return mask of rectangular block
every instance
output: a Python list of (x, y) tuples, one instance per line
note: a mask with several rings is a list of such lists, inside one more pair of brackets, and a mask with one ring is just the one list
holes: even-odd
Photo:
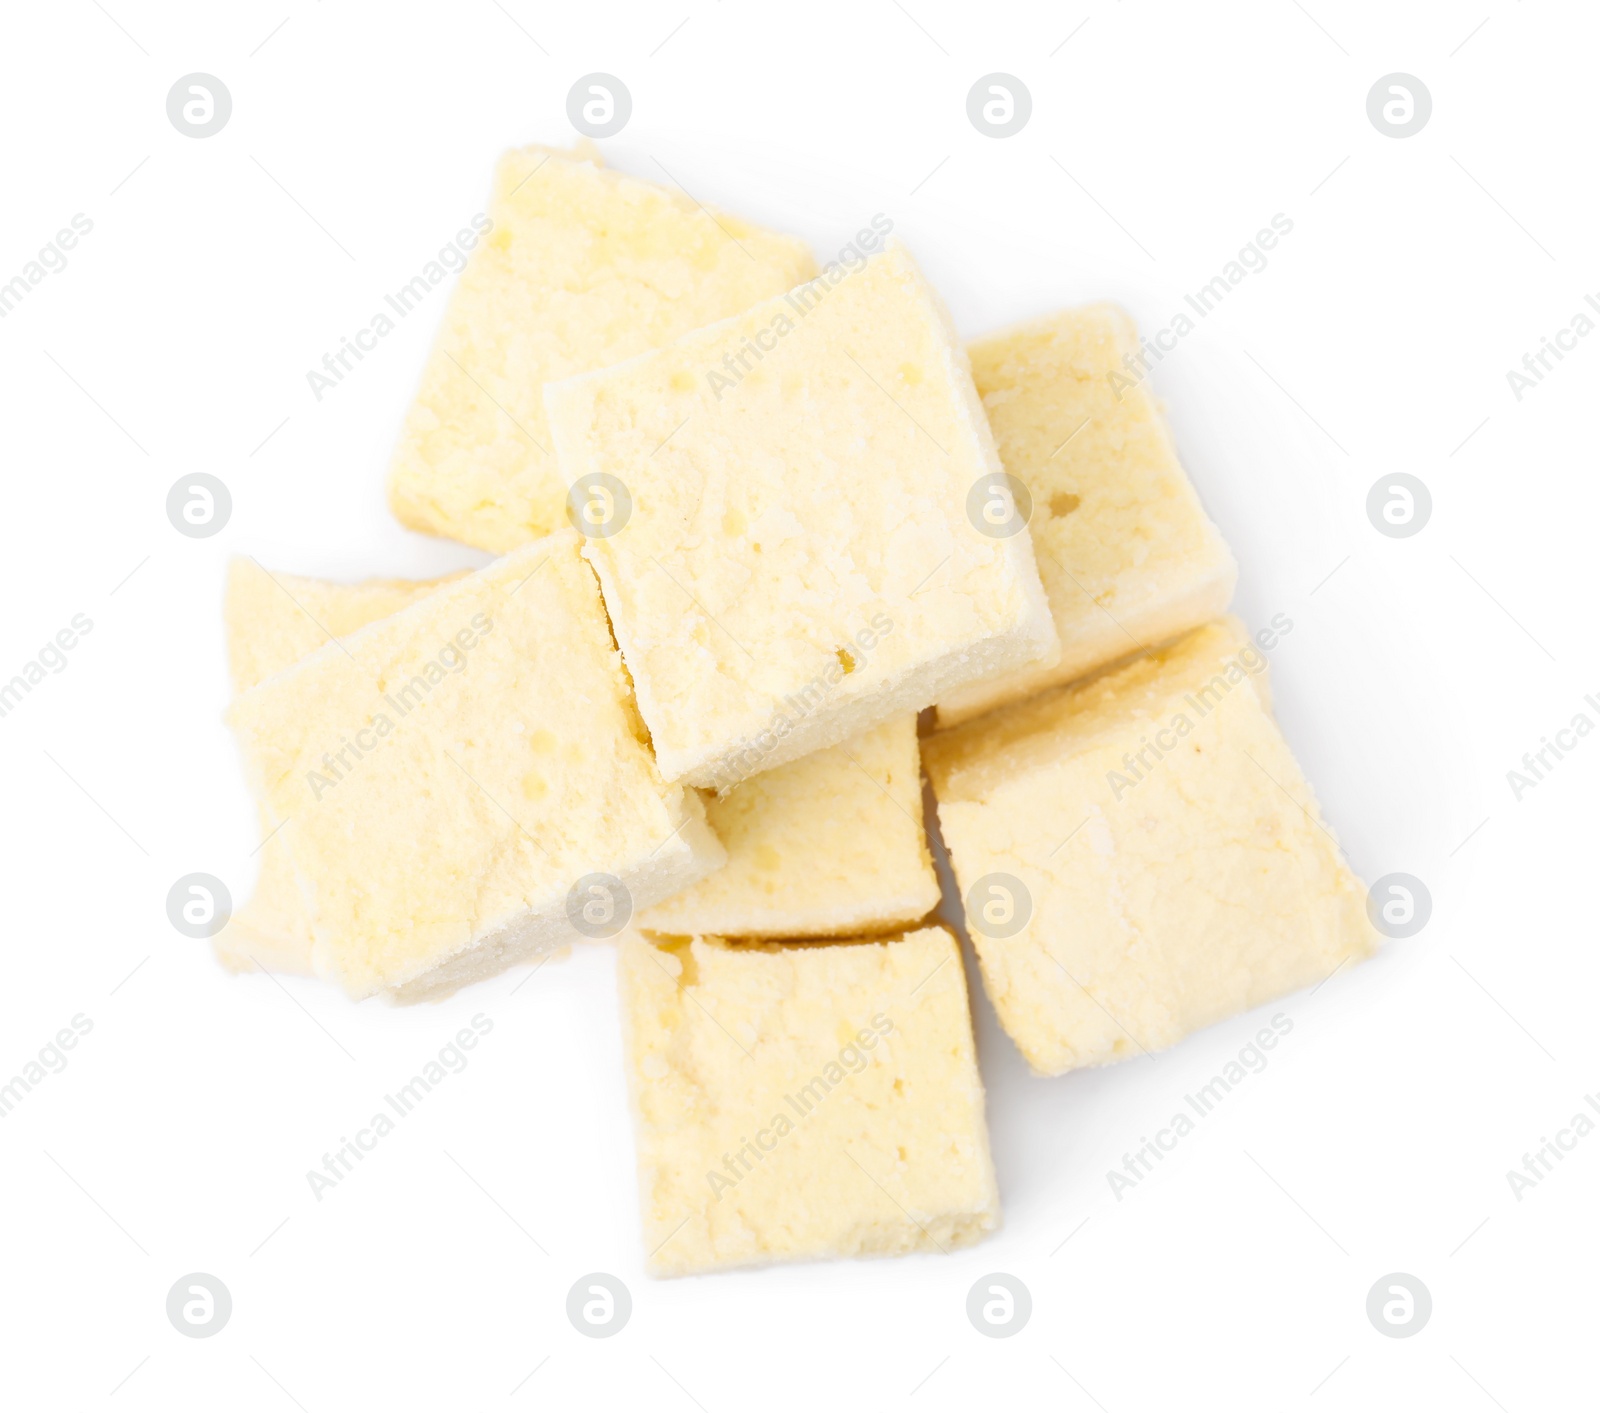
[(727, 865), (684, 892), (635, 916), (640, 928), (676, 935), (712, 934), (748, 938), (833, 937), (903, 929), (925, 918), (939, 902), (939, 887), (925, 839), (916, 717), (905, 715), (855, 738), (759, 775), (706, 803), (709, 823), (728, 853)]
[(565, 476), (594, 495), (587, 545), (665, 777), (717, 789), (859, 734), (879, 722), (922, 709), (965, 683), (1050, 657), (1057, 645), (1026, 531), (995, 538), (972, 512), (1000, 468), (986, 420), (946, 312), (902, 246), (893, 242), (879, 254), (629, 363), (548, 386), (547, 405)]
[(596, 899), (619, 917), (682, 890), (725, 861), (695, 796), (660, 779), (576, 534), (566, 530), (513, 553), (341, 641), (330, 643), (240, 696), (229, 711), (257, 791), (281, 826), (311, 912), (314, 968), (358, 997), (382, 991), (407, 999), (452, 988), (577, 936), (568, 907)]
[(635, 1113), (645, 1248), (649, 1270), (670, 1275), (779, 1261), (944, 1250), (970, 1244), (999, 1226), (999, 1210), (959, 947), (951, 933), (934, 926), (893, 941), (734, 945), (713, 937), (660, 942), (629, 935), (618, 954), (623, 1021)]
[(497, 164), (486, 229), (457, 281), (393, 460), (389, 493), (395, 514), (410, 527), (501, 552), (566, 526), (566, 487), (553, 454), (540, 390), (544, 382), (621, 361), (799, 284), (815, 272), (805, 243), (703, 207), (685, 194), (602, 168), (592, 143), (570, 154), (536, 147), (510, 151)]
[(1184, 471), (1145, 371), (1150, 366), (1132, 319), (1116, 305), (1100, 304), (1067, 311), (969, 344), (973, 374), (1007, 471), (1028, 487), (1032, 504), (1029, 524), (1040, 572), (1062, 647), (1055, 664), (986, 681), (942, 697), (937, 718), (943, 727), (1072, 679), (1185, 631), (1226, 611), (1236, 582), (1237, 566)]
[(1019, 703), (923, 741), (924, 758), (984, 980), (1001, 1022), (1037, 1073), (1052, 1074), (1166, 1048), (1194, 1030), (1326, 978), (1343, 962), (1365, 958), (1377, 945), (1364, 897), (1271, 715), (1263, 689), (1267, 659), (1237, 621), (1223, 620), (1096, 678)]
[[(224, 606), (226, 644), (235, 695), (288, 667), (327, 642), (401, 610), (457, 576), (425, 581), (373, 579), (350, 585), (267, 571), (252, 559), (236, 558), (229, 565)], [(255, 890), (212, 941), (217, 957), (230, 971), (245, 971), (258, 964), (270, 971), (311, 974), (312, 929), (286, 842), (268, 811), (260, 809), (262, 834)]]

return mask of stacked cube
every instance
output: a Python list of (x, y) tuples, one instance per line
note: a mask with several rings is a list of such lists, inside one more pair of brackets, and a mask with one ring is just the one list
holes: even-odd
[(217, 939), (225, 963), (315, 972), (357, 996), (434, 997), (573, 940), (617, 937), (649, 1265), (670, 1274), (775, 1260), (955, 1248), (997, 1227), (999, 1211), (959, 943), (930, 917), (939, 900), (921, 805), (925, 761), (982, 973), (1002, 1024), (1040, 1074), (1123, 1059), (1311, 982), (1373, 949), (1363, 898), (1270, 714), (1263, 645), (1224, 615), (1237, 573), (1144, 386), (1120, 376), (1139, 341), (1127, 316), (1106, 305), (1067, 312), (962, 349), (940, 301), (904, 248), (875, 226), (818, 276), (801, 244), (602, 167), (594, 154), (522, 149), (499, 164), (490, 234), (461, 276), (395, 460), (390, 493), (402, 520), (501, 554), (480, 572), (433, 584), (322, 585), (236, 564), (227, 599), (238, 730), (266, 835), (258, 893)]

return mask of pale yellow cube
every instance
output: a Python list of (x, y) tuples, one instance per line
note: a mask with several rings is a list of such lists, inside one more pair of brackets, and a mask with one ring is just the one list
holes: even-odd
[(901, 929), (925, 918), (939, 902), (939, 888), (925, 836), (916, 717), (909, 716), (890, 721), (856, 738), (759, 775), (707, 802), (708, 821), (729, 854), (727, 865), (689, 889), (637, 916), (640, 928), (676, 935), (714, 934), (748, 938), (833, 937)]
[(239, 697), (230, 711), (255, 787), (282, 829), (310, 907), (315, 970), (359, 997), (381, 991), (407, 998), (445, 990), (578, 937), (571, 909), (590, 903), (594, 881), (606, 880), (611, 911), (623, 917), (687, 887), (725, 861), (696, 796), (661, 780), (630, 699), (625, 673), (608, 631), (597, 585), (570, 530), (525, 547), (344, 639), (328, 644)]
[[(233, 691), (239, 694), (329, 642), (400, 610), (457, 576), (425, 581), (381, 579), (345, 584), (268, 571), (252, 559), (238, 558), (230, 563), (223, 611)], [(285, 841), (264, 808), (260, 810), (263, 841), (258, 852), (258, 875), (253, 893), (212, 941), (218, 958), (230, 970), (242, 972), (257, 964), (271, 971), (311, 974), (311, 924)]]
[(1100, 304), (1066, 311), (969, 344), (973, 373), (1005, 466), (1031, 493), (1030, 529), (1041, 576), (1061, 643), (1061, 656), (1053, 665), (999, 677), (949, 694), (939, 701), (938, 722), (946, 726), (1077, 677), (1190, 629), (1225, 611), (1237, 580), (1237, 565), (1183, 469), (1145, 371), (1151, 365), (1132, 319), (1116, 305)]
[(565, 526), (567, 485), (554, 458), (540, 390), (545, 382), (621, 361), (799, 284), (815, 272), (805, 243), (704, 207), (680, 191), (603, 169), (591, 144), (573, 155), (536, 147), (510, 151), (499, 161), (487, 215), (492, 224), (460, 274), (394, 456), (389, 493), (394, 513), (409, 527), (501, 552)]
[(959, 947), (951, 933), (934, 926), (891, 941), (732, 944), (712, 937), (659, 942), (628, 936), (619, 954), (622, 1012), (636, 1127), (646, 1265), (653, 1273), (671, 1275), (779, 1261), (952, 1250), (976, 1241), (999, 1225), (999, 1207)]
[(995, 538), (974, 514), (990, 478), (1003, 474), (962, 350), (944, 308), (903, 247), (892, 240), (884, 251), (661, 350), (546, 388), (552, 426), (567, 480), (604, 489), (587, 547), (665, 777), (719, 789), (932, 704), (965, 683), (1048, 658), (1057, 646), (1026, 531)]
[(924, 759), (985, 983), (1002, 1025), (1037, 1072), (1048, 1075), (1154, 1052), (1205, 1026), (1329, 977), (1342, 963), (1362, 960), (1377, 946), (1361, 883), (1351, 872), (1272, 716), (1263, 692), (1266, 656), (1235, 621), (1224, 619), (1099, 677), (1031, 699), (924, 740)]

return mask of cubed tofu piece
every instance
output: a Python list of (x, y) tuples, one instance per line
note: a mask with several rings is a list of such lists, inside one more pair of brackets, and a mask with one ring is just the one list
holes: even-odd
[(680, 935), (713, 934), (749, 938), (836, 937), (903, 929), (925, 918), (939, 902), (939, 886), (925, 839), (916, 717), (907, 715), (879, 726), (859, 737), (759, 775), (707, 802), (708, 821), (729, 854), (726, 866), (683, 893), (640, 914), (636, 920), (644, 930)]
[(510, 151), (499, 161), (487, 215), (491, 223), (460, 274), (393, 459), (389, 494), (394, 513), (410, 527), (501, 552), (567, 525), (567, 488), (552, 451), (540, 389), (545, 382), (621, 361), (795, 286), (814, 275), (815, 264), (804, 242), (706, 208), (680, 192), (602, 168), (592, 146), (571, 154), (536, 147)]
[(581, 935), (568, 911), (592, 905), (595, 884), (606, 892), (605, 906), (621, 918), (687, 887), (725, 862), (697, 796), (664, 782), (654, 766), (578, 535), (568, 530), (523, 548), (344, 639), (326, 645), (239, 697), (229, 711), (256, 788), (284, 834), (311, 913), (314, 968), (358, 997), (384, 991), (403, 1000), (442, 992)]
[(1023, 671), (961, 689), (939, 701), (938, 724), (946, 726), (1077, 677), (1190, 629), (1225, 612), (1237, 579), (1237, 565), (1179, 462), (1171, 437), (1140, 361), (1146, 359), (1133, 320), (1116, 305), (1098, 304), (1061, 313), (969, 344), (973, 372), (1006, 470), (1027, 486), (1031, 497), (1030, 533), (1061, 644), (1061, 658), (1051, 667)]
[[(425, 581), (380, 579), (344, 584), (267, 571), (252, 559), (238, 558), (230, 563), (224, 605), (227, 650), (234, 691), (240, 694), (325, 644), (402, 609), (457, 576)], [(255, 890), (212, 941), (217, 957), (230, 971), (244, 971), (257, 964), (269, 970), (311, 975), (312, 929), (287, 846), (266, 808), (260, 807), (262, 842)]]
[(545, 396), (566, 479), (596, 493), (586, 543), (665, 778), (721, 789), (931, 704), (964, 683), (1049, 658), (1057, 644), (1026, 530), (997, 537), (972, 512), (1002, 470), (962, 351), (942, 305), (902, 246), (895, 243), (852, 268), (835, 266), (813, 283), (626, 364), (550, 385)]
[(1195, 1030), (1326, 978), (1344, 962), (1364, 959), (1377, 945), (1360, 882), (1353, 876), (1272, 716), (1262, 690), (1267, 658), (1235, 620), (1222, 620), (1093, 679), (1003, 709), (923, 741), (924, 759), (982, 973), (999, 1018), (1036, 1073), (1054, 1074), (1164, 1049)]
[(655, 1274), (672, 1275), (789, 1260), (951, 1250), (974, 1242), (999, 1225), (999, 1208), (959, 946), (949, 931), (932, 927), (890, 941), (731, 944), (715, 937), (658, 941), (626, 936), (619, 954), (623, 1020), (636, 1125), (646, 1266)]

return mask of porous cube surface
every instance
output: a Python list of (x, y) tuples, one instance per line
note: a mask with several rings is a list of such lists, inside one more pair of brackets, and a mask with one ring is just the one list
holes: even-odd
[(810, 278), (816, 268), (805, 243), (703, 207), (681, 192), (602, 168), (592, 148), (568, 154), (537, 147), (510, 151), (498, 162), (488, 214), (493, 226), (471, 252), (452, 295), (391, 466), (390, 499), (396, 515), (411, 527), (500, 552), (565, 526), (567, 486), (552, 454), (540, 386), (552, 379), (612, 364), (739, 311)]
[(1369, 956), (1376, 944), (1361, 883), (1352, 874), (1267, 706), (1262, 689), (1267, 658), (1237, 622), (1224, 619), (1082, 684), (1056, 690), (923, 740), (924, 759), (987, 990), (1002, 1024), (1037, 1073), (1052, 1074), (1158, 1051), (1199, 1028), (1329, 977), (1342, 963)]
[(922, 709), (964, 683), (1050, 657), (1056, 640), (1026, 532), (993, 538), (968, 514), (975, 485), (1001, 473), (992, 438), (947, 314), (903, 247), (893, 241), (880, 253), (621, 366), (549, 385), (546, 402), (566, 479), (608, 489), (587, 545), (665, 777), (718, 788), (859, 734), (882, 720)]
[(636, 917), (641, 928), (672, 934), (718, 934), (742, 937), (823, 937), (900, 930), (925, 918), (938, 903), (939, 890), (925, 836), (916, 717), (905, 715), (853, 739), (756, 776), (707, 803), (708, 820), (729, 855), (727, 865), (692, 887)]
[(976, 382), (1006, 470), (1026, 485), (1031, 497), (1030, 533), (1061, 644), (1061, 657), (1053, 665), (1003, 676), (949, 694), (939, 702), (939, 723), (945, 726), (1074, 678), (1199, 625), (1226, 610), (1238, 576), (1235, 561), (1185, 473), (1144, 370), (1150, 366), (1132, 319), (1116, 305), (1100, 304), (1070, 310), (972, 343), (968, 349)]
[(405, 999), (446, 989), (577, 937), (567, 910), (569, 894), (587, 898), (596, 875), (627, 889), (633, 907), (646, 906), (691, 884), (724, 861), (697, 797), (662, 781), (631, 703), (624, 671), (610, 638), (595, 580), (570, 529), (519, 550), (338, 642), (330, 643), (239, 697), (229, 711), (256, 788), (285, 835), (311, 913), (314, 967), (358, 997), (384, 990)]
[[(434, 591), (449, 579), (418, 581), (375, 579), (346, 584), (269, 571), (252, 559), (236, 558), (229, 566), (224, 605), (227, 652), (234, 692), (241, 693), (325, 644), (395, 612)], [(286, 843), (265, 807), (260, 809), (263, 840), (258, 852), (258, 874), (254, 891), (212, 941), (219, 960), (232, 971), (246, 970), (258, 964), (268, 970), (311, 974), (311, 924)]]
[(1000, 1224), (959, 945), (949, 931), (933, 926), (890, 941), (734, 944), (712, 937), (659, 941), (627, 935), (619, 954), (622, 1012), (636, 1121), (644, 1245), (649, 1269), (664, 1276), (777, 1261), (944, 1250), (970, 1244)]

